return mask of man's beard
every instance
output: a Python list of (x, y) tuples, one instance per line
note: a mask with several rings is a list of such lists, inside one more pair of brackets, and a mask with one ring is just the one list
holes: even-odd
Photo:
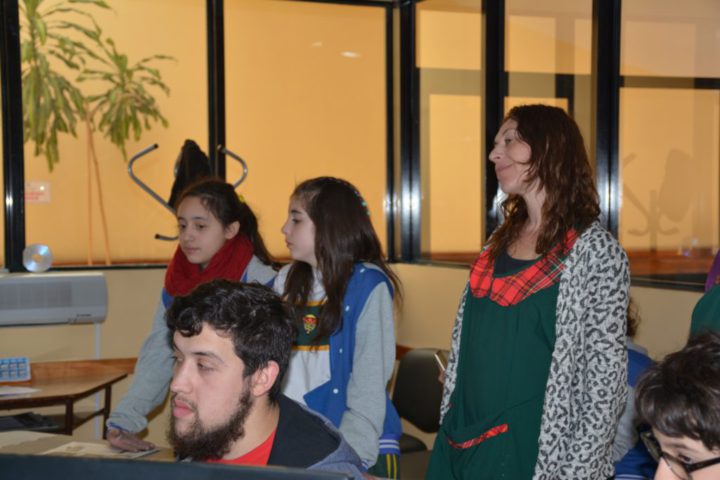
[(245, 388), (236, 410), (226, 423), (211, 430), (205, 429), (197, 415), (197, 410), (193, 404), (192, 406), (196, 416), (188, 432), (180, 435), (176, 430), (175, 417), (171, 415), (171, 422), (167, 434), (168, 440), (179, 458), (191, 457), (196, 460), (208, 460), (219, 459), (229, 452), (234, 442), (245, 434), (244, 425), (248, 415), (254, 403), (251, 397), (250, 388)]

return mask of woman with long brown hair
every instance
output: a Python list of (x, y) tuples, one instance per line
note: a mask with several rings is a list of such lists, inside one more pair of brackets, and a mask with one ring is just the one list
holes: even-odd
[(614, 238), (600, 226), (598, 197), (584, 143), (576, 123), (562, 109), (543, 105), (528, 105), (512, 108), (501, 125), (490, 157), (501, 188), (507, 196), (501, 207), (505, 217), (472, 267), (453, 330), (451, 354), (445, 380), (441, 427), (426, 478), (590, 479), (608, 478), (613, 475), (612, 442), (626, 393), (625, 323), (629, 281), (627, 256)]

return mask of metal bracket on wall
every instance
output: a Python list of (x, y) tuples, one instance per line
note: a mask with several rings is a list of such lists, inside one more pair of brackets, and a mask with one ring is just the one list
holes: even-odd
[[(176, 213), (175, 209), (136, 175), (133, 168), (137, 160), (151, 152), (159, 148), (159, 144), (153, 144), (138, 152), (132, 156), (128, 164), (128, 173), (131, 179), (144, 191), (171, 213), (174, 217)], [(221, 145), (218, 144), (217, 151), (227, 155), (239, 162), (242, 167), (243, 172), (240, 178), (232, 184), (235, 190), (246, 180), (248, 173), (247, 163), (238, 155)], [(160, 234), (155, 234), (155, 238), (159, 240), (170, 241), (176, 241), (179, 236), (168, 236)], [(176, 170), (173, 175), (178, 175)]]

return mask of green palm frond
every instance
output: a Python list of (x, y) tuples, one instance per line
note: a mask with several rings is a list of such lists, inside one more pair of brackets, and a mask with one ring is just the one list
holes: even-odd
[[(75, 136), (78, 119), (83, 113), (84, 104), (82, 92), (53, 66), (60, 63), (71, 71), (79, 72), (83, 67), (86, 56), (92, 57), (84, 43), (62, 33), (69, 29), (77, 31), (87, 38), (94, 32), (77, 23), (81, 19), (88, 19), (89, 13), (62, 6), (68, 2), (61, 2), (50, 5), (42, 0), (25, 0), (20, 2), (21, 20), (21, 53), (23, 88), (24, 134), (25, 142), (33, 142), (36, 155), (45, 155), (50, 172), (59, 160), (58, 143), (58, 133), (66, 133)], [(102, 0), (89, 0), (81, 2), (69, 0), (69, 3), (83, 3), (104, 8), (110, 8)], [(58, 22), (52, 18), (63, 13), (67, 18)]]
[[(169, 87), (163, 81), (156, 62), (175, 59), (166, 55), (151, 55), (131, 65), (127, 56), (120, 52), (112, 39), (104, 37), (103, 31), (86, 7), (111, 8), (104, 0), (24, 0), (20, 2), (21, 20), (21, 51), (25, 142), (33, 142), (36, 155), (45, 155), (50, 172), (59, 160), (58, 133), (75, 135), (78, 121), (89, 121), (92, 130), (100, 132), (121, 150), (124, 160), (127, 156), (125, 145), (131, 134), (136, 140), (155, 123), (168, 124), (150, 90), (158, 90), (169, 96)], [(105, 91), (91, 94), (85, 93), (75, 85), (92, 79), (94, 87), (101, 86)], [(61, 65), (74, 76), (72, 81), (55, 67)]]

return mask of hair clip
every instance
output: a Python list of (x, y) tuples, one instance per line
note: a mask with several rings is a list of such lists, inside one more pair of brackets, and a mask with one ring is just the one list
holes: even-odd
[(365, 209), (367, 215), (370, 216), (371, 214), (371, 213), (367, 205), (367, 203), (364, 199), (363, 201), (362, 199), (361, 204)]
[(365, 210), (367, 215), (370, 216), (370, 211), (367, 205), (367, 203), (361, 195), (358, 190), (354, 190), (354, 192), (359, 199), (360, 199), (360, 203), (362, 207), (363, 206)]

